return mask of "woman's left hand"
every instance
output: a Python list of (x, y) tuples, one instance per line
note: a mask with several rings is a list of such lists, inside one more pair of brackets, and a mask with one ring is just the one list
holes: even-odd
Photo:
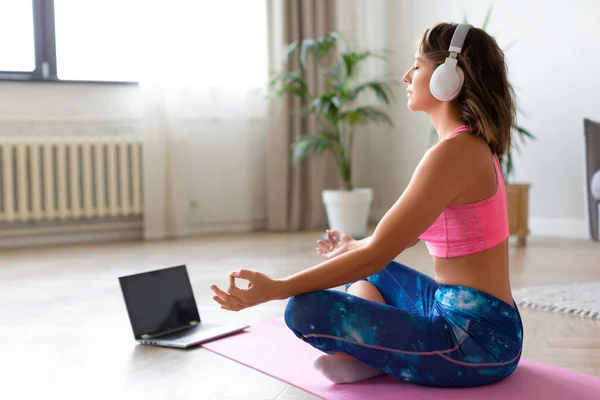
[[(230, 273), (229, 280), (229, 287), (226, 292), (214, 284), (209, 287), (215, 294), (212, 299), (221, 305), (221, 308), (232, 311), (237, 311), (273, 300), (282, 299), (286, 298), (284, 285), (283, 281), (273, 280), (263, 273), (246, 270), (239, 270)], [(236, 286), (235, 278), (244, 279), (248, 281), (248, 287), (244, 289)]]

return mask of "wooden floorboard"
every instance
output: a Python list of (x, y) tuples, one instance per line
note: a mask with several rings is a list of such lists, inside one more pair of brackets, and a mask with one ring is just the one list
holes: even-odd
[[(2, 250), (0, 257), (0, 398), (63, 398), (73, 395), (82, 398), (111, 398), (246, 399), (306, 399), (315, 397), (202, 349), (179, 350), (138, 346), (134, 343), (117, 278), (123, 275), (181, 264), (187, 264), (202, 317), (213, 322), (237, 321), (250, 323), (264, 317), (281, 315), (285, 302), (272, 302), (238, 313), (230, 313), (220, 309), (211, 301), (210, 283), (226, 285), (228, 271), (242, 267), (259, 270), (278, 278), (293, 273), (320, 262), (314, 251), (319, 232), (295, 234), (253, 234), (190, 238), (180, 240), (86, 245), (28, 249)], [(525, 328), (524, 357), (600, 377), (600, 320), (554, 313), (521, 309)], [(511, 247), (511, 268), (513, 289), (523, 286), (600, 280), (600, 244), (584, 241), (530, 237), (526, 248)], [(398, 260), (426, 273), (432, 273), (431, 261), (424, 246), (420, 244), (402, 254)]]

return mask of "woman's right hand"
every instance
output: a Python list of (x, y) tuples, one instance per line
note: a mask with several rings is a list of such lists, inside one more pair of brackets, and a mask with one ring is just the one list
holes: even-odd
[(320, 240), (317, 241), (318, 246), (316, 250), (318, 255), (325, 259), (330, 259), (357, 248), (360, 247), (360, 243), (345, 233), (337, 230), (326, 230), (328, 241)]

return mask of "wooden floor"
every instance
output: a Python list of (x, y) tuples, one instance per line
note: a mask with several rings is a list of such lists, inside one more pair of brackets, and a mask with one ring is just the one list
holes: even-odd
[[(117, 279), (123, 275), (187, 263), (202, 317), (215, 322), (242, 321), (250, 323), (264, 317), (281, 315), (285, 302), (268, 303), (236, 314), (222, 310), (211, 300), (210, 283), (226, 285), (228, 271), (242, 267), (262, 271), (274, 277), (282, 277), (320, 262), (314, 251), (319, 232), (297, 234), (256, 234), (199, 238), (161, 242), (134, 242), (34, 249), (3, 250), (0, 256), (0, 399), (22, 398), (61, 399), (72, 396), (83, 399), (101, 398), (156, 399), (306, 399), (315, 397), (203, 349), (181, 350), (140, 346), (134, 342)], [(524, 357), (600, 377), (600, 320), (522, 309), (525, 328)], [(568, 282), (600, 280), (600, 245), (593, 242), (538, 238), (532, 237), (524, 249), (511, 248), (512, 287)], [(431, 261), (423, 245), (419, 244), (401, 255), (398, 260), (427, 273), (431, 273)]]

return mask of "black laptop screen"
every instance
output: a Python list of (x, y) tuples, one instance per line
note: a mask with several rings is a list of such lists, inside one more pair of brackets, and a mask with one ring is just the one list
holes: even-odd
[(119, 277), (120, 284), (135, 337), (139, 338), (142, 334), (154, 335), (190, 325), (190, 321), (201, 322), (185, 265), (177, 266), (123, 277)]

